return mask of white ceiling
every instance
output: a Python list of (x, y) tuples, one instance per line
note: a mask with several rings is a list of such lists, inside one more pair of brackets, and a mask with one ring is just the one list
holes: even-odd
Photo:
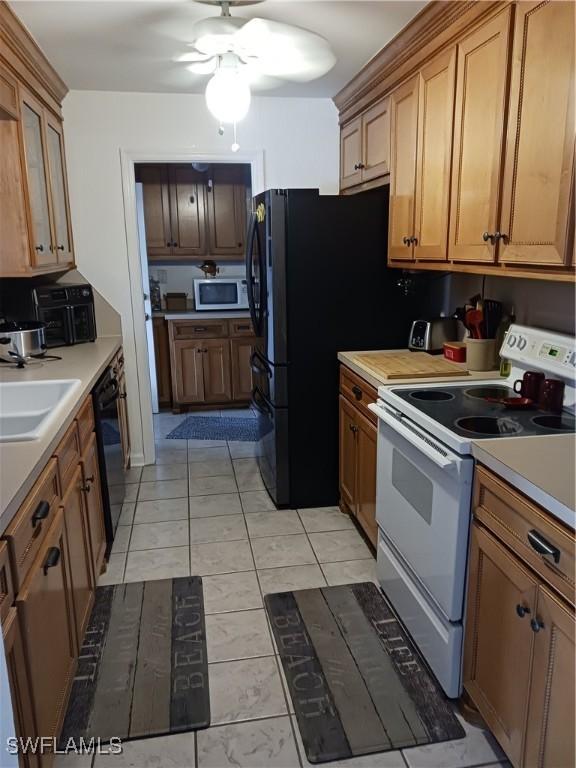
[[(190, 39), (187, 30), (195, 20), (218, 14), (218, 9), (186, 0), (11, 0), (11, 6), (31, 32), (57, 71), (71, 89), (87, 90), (198, 93), (204, 91), (208, 76), (193, 75), (181, 64), (173, 63), (172, 58), (185, 48), (184, 40)], [(309, 83), (290, 83), (265, 93), (271, 96), (331, 97), (354, 76), (363, 65), (406, 25), (427, 3), (419, 0), (267, 0), (259, 5), (231, 8), (232, 15), (247, 18), (259, 16), (307, 28), (326, 37), (331, 44), (337, 57), (337, 64), (326, 76)]]

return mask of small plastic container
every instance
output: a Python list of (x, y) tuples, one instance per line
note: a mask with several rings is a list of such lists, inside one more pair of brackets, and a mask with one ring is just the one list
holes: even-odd
[(164, 296), (166, 311), (186, 311), (187, 307), (187, 293), (166, 293)]
[(468, 370), (473, 371), (492, 371), (496, 366), (496, 339), (476, 339), (468, 338), (465, 340), (466, 348), (466, 361)]
[(444, 357), (452, 362), (462, 363), (466, 361), (466, 346), (465, 342), (444, 342), (443, 349)]

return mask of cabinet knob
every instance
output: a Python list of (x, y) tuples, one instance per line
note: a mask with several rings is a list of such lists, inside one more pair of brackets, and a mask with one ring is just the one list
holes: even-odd
[(169, 240), (166, 244), (167, 247), (171, 247), (172, 245), (172, 244)]
[(127, 393), (121, 393), (120, 395), (119, 393), (119, 398), (125, 400), (127, 399)]
[(41, 243), (39, 246), (38, 244), (35, 248), (36, 251), (42, 252), (44, 251), (44, 247)]
[(517, 603), (516, 608), (516, 612), (519, 617), (522, 618), (527, 614), (530, 614), (531, 612), (530, 608), (526, 606)]
[(362, 392), (361, 388), (356, 385), (352, 386), (352, 391), (354, 395), (356, 400), (360, 401), (362, 398)]
[(195, 203), (195, 197), (196, 196), (192, 195), (190, 197), (190, 203), (193, 204)]
[(58, 245), (55, 250), (64, 251), (65, 249), (64, 245)]
[(60, 557), (60, 549), (57, 547), (51, 547), (48, 551), (46, 558), (43, 565), (43, 570), (45, 576), (49, 568), (56, 566), (59, 561)]
[(533, 618), (530, 623), (531, 628), (533, 632), (537, 633), (538, 632), (542, 629), (544, 629), (544, 623), (538, 619), (537, 618)]
[(91, 489), (91, 486), (87, 483), (82, 485), (81, 486), (81, 490), (87, 493), (89, 493)]
[(356, 425), (350, 424), (349, 427), (353, 434), (355, 434), (358, 432), (358, 428)]
[(498, 231), (493, 235), (495, 241), (499, 241), (500, 239), (504, 240), (508, 239), (507, 235)]
[(482, 236), (484, 242), (488, 242), (489, 240), (493, 245), (495, 235), (486, 231), (485, 231)]
[(31, 518), (31, 522), (33, 529), (40, 522), (48, 516), (50, 509), (49, 503), (46, 501), (41, 501), (36, 508)]
[(409, 246), (411, 242), (411, 238), (409, 237), (404, 236), (402, 239), (403, 244), (407, 246)]
[(241, 248), (243, 244), (241, 243), (243, 242), (238, 242), (237, 245), (238, 248)]
[(417, 246), (418, 240), (415, 236), (411, 236), (413, 237), (410, 237), (410, 243)]

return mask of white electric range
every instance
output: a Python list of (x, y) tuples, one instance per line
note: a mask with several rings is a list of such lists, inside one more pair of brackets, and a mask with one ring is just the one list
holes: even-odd
[[(369, 407), (379, 416), (377, 467), (377, 519), (379, 530), (377, 563), (380, 584), (449, 697), (461, 695), (461, 682), (464, 607), (474, 459), (471, 454), (472, 443), (487, 439), (518, 437), (529, 439), (542, 435), (565, 434), (575, 431), (576, 373), (576, 351), (574, 338), (547, 331), (512, 325), (499, 353), (511, 362), (511, 371), (508, 378), (380, 387), (378, 403)], [(564, 409), (560, 415), (536, 410), (512, 410), (492, 400), (515, 396), (513, 385), (528, 370), (540, 370), (550, 377), (565, 381)]]

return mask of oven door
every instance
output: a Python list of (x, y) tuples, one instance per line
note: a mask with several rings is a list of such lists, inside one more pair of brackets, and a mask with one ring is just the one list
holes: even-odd
[(71, 329), (71, 343), (73, 344), (94, 341), (96, 337), (96, 331), (94, 310), (92, 304), (70, 305), (66, 308), (69, 316), (69, 325)]
[(377, 463), (377, 519), (378, 525), (422, 588), (450, 622), (462, 619), (470, 518), (473, 458), (453, 453), (418, 427), (380, 402), (369, 407), (379, 416)]

